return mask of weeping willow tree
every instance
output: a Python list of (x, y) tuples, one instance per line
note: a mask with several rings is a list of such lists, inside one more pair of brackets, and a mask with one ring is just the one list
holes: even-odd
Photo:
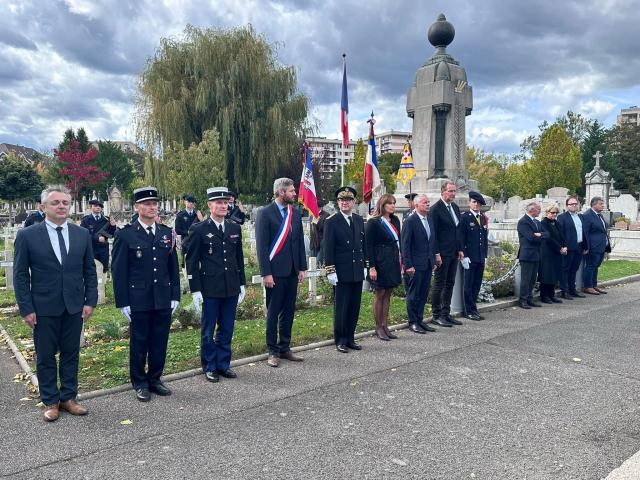
[(181, 41), (164, 38), (154, 56), (147, 61), (146, 67), (139, 80), (135, 120), (138, 137), (147, 147), (163, 150), (177, 142), (185, 147), (202, 142), (204, 132), (215, 128), (219, 133), (220, 148), (225, 157), (228, 185), (244, 193), (256, 193), (268, 191), (278, 172), (296, 156), (300, 140), (305, 135), (308, 101), (306, 96), (297, 91), (297, 78), (293, 68), (279, 65), (274, 47), (250, 27), (229, 30), (205, 29), (188, 26)]

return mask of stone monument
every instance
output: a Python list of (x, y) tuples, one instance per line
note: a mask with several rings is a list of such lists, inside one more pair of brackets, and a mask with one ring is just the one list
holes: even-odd
[(609, 212), (609, 197), (614, 181), (610, 176), (610, 173), (604, 170), (600, 165), (601, 154), (598, 150), (593, 156), (596, 161), (593, 170), (585, 175), (585, 208), (589, 207), (592, 198), (597, 196), (603, 198), (605, 205), (605, 210)]
[[(410, 185), (412, 192), (427, 193), (433, 202), (440, 196), (440, 187), (445, 180), (453, 180), (458, 186), (459, 194), (456, 201), (462, 208), (467, 206), (467, 192), (471, 189), (477, 189), (477, 182), (468, 179), (465, 163), (466, 146), (465, 137), (466, 116), (472, 112), (472, 87), (468, 84), (465, 69), (446, 51), (446, 47), (453, 41), (455, 34), (454, 26), (447, 21), (444, 15), (440, 14), (436, 22), (431, 25), (428, 31), (428, 40), (437, 49), (434, 53), (416, 73), (415, 80), (408, 93), (406, 107), (408, 116), (413, 119), (412, 138), (412, 151), (416, 174)], [(398, 182), (396, 189), (396, 196), (399, 206), (406, 206), (405, 194), (409, 192), (409, 186)]]

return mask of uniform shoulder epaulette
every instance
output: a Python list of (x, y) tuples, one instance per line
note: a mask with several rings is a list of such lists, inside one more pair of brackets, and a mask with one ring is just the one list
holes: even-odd
[(326, 220), (328, 220), (332, 218), (336, 215), (337, 215), (337, 212), (334, 212), (334, 213), (328, 216)]

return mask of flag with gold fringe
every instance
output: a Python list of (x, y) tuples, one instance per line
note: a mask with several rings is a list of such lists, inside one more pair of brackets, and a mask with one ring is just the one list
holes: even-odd
[(401, 161), (397, 175), (397, 180), (401, 182), (405, 185), (411, 181), (416, 174), (415, 168), (413, 163), (411, 147), (410, 143), (406, 142), (404, 145), (402, 155), (403, 155)]

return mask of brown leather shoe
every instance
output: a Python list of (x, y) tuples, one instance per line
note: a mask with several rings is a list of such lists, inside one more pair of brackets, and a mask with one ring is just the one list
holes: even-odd
[(81, 405), (74, 399), (70, 399), (64, 402), (60, 402), (59, 407), (60, 409), (65, 411), (73, 415), (80, 416), (87, 415), (88, 411), (85, 407)]
[(608, 292), (598, 287), (594, 287), (594, 291), (595, 289), (598, 293), (603, 294), (607, 294)]
[(47, 422), (52, 422), (56, 421), (59, 417), (59, 406), (60, 405), (56, 404), (54, 405), (50, 405), (45, 407), (44, 416), (44, 420)]
[(268, 356), (267, 363), (268, 365), (275, 368), (279, 366), (279, 362), (280, 360), (278, 356), (269, 354), (271, 355)]
[(600, 294), (596, 289), (592, 288), (583, 288), (583, 292), (592, 295), (600, 295)]
[(296, 355), (291, 351), (286, 351), (288, 352), (280, 353), (280, 358), (288, 360), (294, 362), (302, 362), (304, 359), (301, 357)]

